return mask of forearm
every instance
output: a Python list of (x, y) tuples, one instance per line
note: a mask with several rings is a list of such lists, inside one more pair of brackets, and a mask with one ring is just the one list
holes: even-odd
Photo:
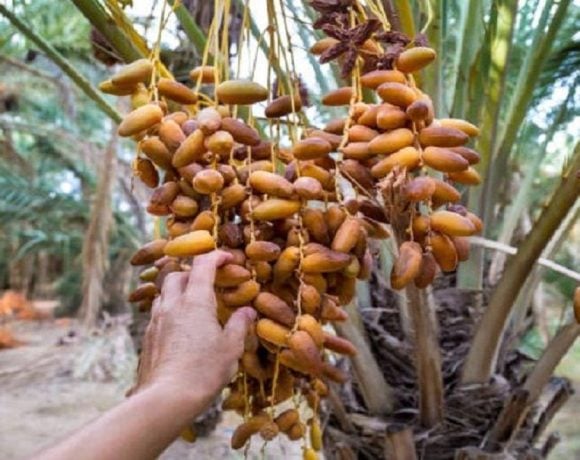
[(100, 460), (105, 458), (109, 460), (144, 460), (157, 458), (170, 443), (174, 441), (185, 426), (204, 409), (208, 402), (208, 397), (181, 396), (178, 391), (162, 387), (157, 387), (145, 390), (133, 396), (72, 436), (46, 451), (39, 453), (33, 459), (44, 460)]
[(248, 307), (237, 308), (223, 328), (217, 321), (217, 303), (213, 285), (217, 268), (234, 258), (224, 251), (213, 251), (194, 258), (190, 273), (178, 272), (170, 273), (165, 279), (160, 296), (153, 305), (152, 318), (144, 337), (135, 394), (115, 408), (53, 447), (32, 457), (37, 460), (147, 460), (157, 458), (162, 452), (196, 416), (200, 414), (236, 373), (237, 363), (243, 352), (246, 334), (256, 315), (255, 310)]

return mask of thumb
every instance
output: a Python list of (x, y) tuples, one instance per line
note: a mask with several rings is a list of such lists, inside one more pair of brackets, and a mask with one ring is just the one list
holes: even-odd
[(232, 315), (226, 324), (224, 330), (225, 335), (233, 353), (239, 358), (243, 352), (244, 340), (251, 324), (256, 319), (256, 311), (250, 307), (244, 307), (236, 310)]

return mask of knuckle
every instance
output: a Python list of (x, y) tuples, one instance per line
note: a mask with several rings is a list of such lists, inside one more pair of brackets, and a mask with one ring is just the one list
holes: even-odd
[(200, 271), (196, 274), (199, 276), (204, 276), (208, 274), (203, 270), (205, 270), (214, 266), (216, 266), (215, 265), (211, 259), (205, 259), (194, 262), (193, 267), (195, 269)]
[(162, 305), (161, 299), (162, 298), (158, 297), (154, 300), (151, 311), (151, 319), (152, 321), (156, 320), (163, 310)]
[(169, 310), (166, 305), (161, 301), (159, 301), (156, 307), (157, 308), (152, 309), (151, 314), (151, 324), (155, 326), (157, 326), (162, 320), (162, 319), (167, 317), (167, 314)]
[(229, 350), (232, 356), (233, 356), (237, 359), (238, 358), (242, 355), (244, 347), (243, 341), (239, 339), (238, 335), (236, 334), (235, 336), (231, 338), (229, 346)]
[(166, 275), (164, 282), (164, 286), (166, 286), (169, 284), (173, 284), (179, 281), (183, 273), (179, 272), (172, 272)]
[(154, 301), (152, 305), (151, 312), (151, 322), (155, 320), (157, 317), (159, 313), (160, 307), (161, 309), (160, 304), (161, 302), (159, 297), (157, 297)]
[(198, 267), (215, 266), (220, 256), (219, 251), (211, 251), (213, 252), (206, 253), (195, 257), (193, 261), (193, 265)]

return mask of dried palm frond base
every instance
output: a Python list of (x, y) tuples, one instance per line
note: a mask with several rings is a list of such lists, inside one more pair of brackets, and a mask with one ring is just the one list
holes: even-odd
[(570, 383), (565, 379), (553, 378), (537, 403), (528, 410), (527, 395), (517, 389), (533, 361), (518, 350), (504, 351), (503, 375), (498, 375), (487, 385), (459, 385), (460, 371), (470, 343), (473, 326), (479, 314), (476, 295), (449, 287), (454, 281), (448, 276), (442, 278), (433, 288), (438, 323), (445, 393), (445, 417), (442, 423), (430, 429), (421, 428), (418, 419), (418, 395), (411, 343), (405, 339), (396, 296), (376, 273), (371, 281), (372, 307), (361, 311), (373, 353), (388, 383), (394, 390), (395, 405), (393, 413), (386, 417), (369, 416), (355, 381), (335, 389), (327, 405), (325, 459), (427, 459), (432, 460), (455, 459), (544, 459), (558, 441), (557, 435), (548, 436), (540, 445), (540, 438), (551, 419), (573, 392)]

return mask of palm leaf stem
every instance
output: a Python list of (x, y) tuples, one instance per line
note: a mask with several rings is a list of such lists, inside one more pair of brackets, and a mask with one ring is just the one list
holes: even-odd
[(49, 43), (30, 28), (3, 5), (0, 5), (0, 13), (4, 16), (27, 38), (37, 46), (57, 65), (64, 71), (86, 96), (93, 100), (100, 109), (110, 118), (116, 123), (120, 123), (122, 117), (115, 108), (110, 105), (90, 82), (76, 70), (72, 64)]
[(556, 190), (530, 232), (521, 244), (517, 253), (509, 262), (501, 279), (493, 292), (488, 305), (482, 317), (475, 330), (475, 335), (464, 366), (462, 378), (463, 383), (483, 383), (487, 382), (495, 370), (499, 350), (509, 317), (516, 299), (533, 267), (563, 219), (574, 205), (580, 194), (580, 144), (577, 144), (568, 166), (564, 171), (561, 183)]

